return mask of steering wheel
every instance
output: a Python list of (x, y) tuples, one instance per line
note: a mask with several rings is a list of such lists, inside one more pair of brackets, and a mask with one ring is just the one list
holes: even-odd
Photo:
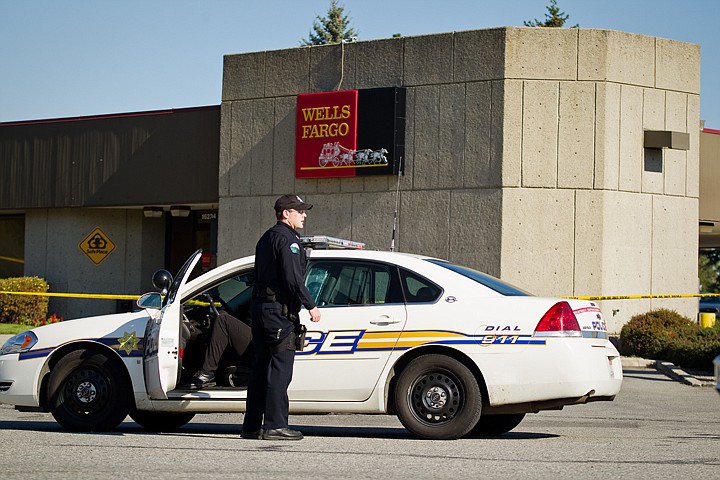
[[(231, 315), (235, 315), (234, 310), (230, 307), (226, 301), (225, 301), (220, 297), (214, 297), (209, 294), (204, 294), (207, 295), (211, 297), (215, 302), (219, 302), (221, 304), (221, 308), (225, 311)], [(215, 311), (217, 311), (216, 308)], [(213, 305), (214, 307), (214, 302)]]
[[(215, 299), (208, 293), (204, 293), (203, 295), (207, 300), (209, 303), (211, 312), (215, 317), (215, 318), (219, 317), (220, 314), (215, 305)], [(223, 305), (223, 301), (220, 301), (221, 305)]]

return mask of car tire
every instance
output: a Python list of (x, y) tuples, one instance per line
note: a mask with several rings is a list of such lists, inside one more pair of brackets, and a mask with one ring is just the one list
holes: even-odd
[(74, 350), (65, 356), (51, 369), (48, 385), (48, 395), (49, 409), (56, 421), (68, 431), (110, 431), (117, 427), (127, 415), (130, 403), (130, 384), (125, 375), (106, 354), (91, 350)]
[(501, 435), (510, 431), (519, 425), (525, 417), (526, 413), (519, 413), (517, 414), (506, 414), (482, 415), (479, 421), (471, 431), (472, 435), (487, 437), (492, 437)]
[(403, 426), (412, 433), (422, 438), (433, 439), (457, 439), (467, 434), (480, 418), (482, 406), (482, 397), (477, 380), (470, 370), (460, 362), (448, 356), (433, 354), (421, 356), (412, 361), (399, 375), (394, 394), (395, 405), (398, 417)]
[(141, 411), (132, 409), (129, 414), (132, 420), (147, 430), (158, 432), (170, 432), (176, 430), (191, 421), (194, 417), (196, 413), (171, 413), (163, 412)]

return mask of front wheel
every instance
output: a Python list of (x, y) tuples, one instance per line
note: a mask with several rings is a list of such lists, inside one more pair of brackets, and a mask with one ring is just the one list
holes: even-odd
[(85, 349), (72, 351), (59, 360), (50, 373), (48, 388), (49, 409), (56, 421), (66, 429), (72, 431), (109, 431), (117, 427), (127, 415), (130, 402), (129, 392), (130, 388), (129, 382), (117, 365), (106, 354)]
[(467, 434), (480, 418), (482, 407), (482, 398), (477, 380), (469, 369), (457, 360), (443, 355), (431, 354), (421, 356), (414, 360), (400, 373), (395, 390), (395, 402), (398, 418), (406, 429), (419, 437), (431, 439), (457, 439)]
[(176, 413), (158, 412), (142, 411), (134, 409), (130, 411), (130, 416), (134, 421), (147, 430), (161, 432), (168, 432), (173, 431), (183, 426), (189, 422), (194, 418), (195, 413)]

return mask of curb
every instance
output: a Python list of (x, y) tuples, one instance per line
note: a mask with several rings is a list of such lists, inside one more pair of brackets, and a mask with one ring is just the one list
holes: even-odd
[(713, 383), (704, 382), (697, 379), (695, 376), (691, 375), (669, 362), (657, 360), (655, 366), (655, 368), (669, 377), (684, 384), (696, 387), (708, 386), (712, 386)]
[(638, 357), (621, 357), (621, 363), (623, 368), (648, 368), (653, 367), (656, 361), (642, 358)]

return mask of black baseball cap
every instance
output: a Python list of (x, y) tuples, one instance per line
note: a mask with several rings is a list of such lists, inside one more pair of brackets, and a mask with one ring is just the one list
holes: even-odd
[(274, 208), (276, 212), (280, 212), (291, 209), (298, 210), (310, 210), (314, 205), (305, 202), (302, 198), (297, 195), (293, 194), (287, 194), (278, 198), (275, 203)]

